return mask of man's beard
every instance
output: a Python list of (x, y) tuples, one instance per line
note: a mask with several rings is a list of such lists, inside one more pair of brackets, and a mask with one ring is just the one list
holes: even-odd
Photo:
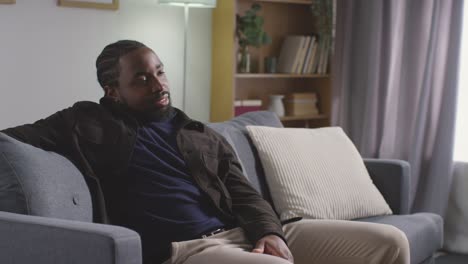
[(137, 110), (131, 109), (125, 101), (121, 102), (126, 105), (132, 115), (133, 115), (139, 120), (145, 122), (153, 122), (164, 121), (170, 119), (174, 114), (174, 109), (172, 106), (172, 102), (171, 97), (169, 92), (164, 91), (154, 95), (148, 98), (147, 104), (152, 106), (155, 101), (159, 99), (166, 94), (168, 95), (168, 105), (160, 108), (154, 107), (150, 107), (145, 110)]
[(174, 109), (171, 102), (169, 96), (169, 102), (167, 106), (161, 108), (153, 109), (150, 111), (146, 111), (142, 113), (142, 116), (144, 120), (149, 121), (164, 121), (168, 119), (173, 116)]

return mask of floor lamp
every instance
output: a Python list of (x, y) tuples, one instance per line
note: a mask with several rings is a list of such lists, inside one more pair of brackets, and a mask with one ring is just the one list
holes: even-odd
[(188, 32), (188, 28), (189, 8), (192, 7), (212, 8), (216, 7), (216, 0), (159, 0), (159, 4), (163, 4), (180, 6), (184, 7), (184, 58), (183, 81), (183, 89), (182, 106), (182, 110), (186, 111), (186, 91), (187, 87), (186, 83), (187, 79), (187, 52)]

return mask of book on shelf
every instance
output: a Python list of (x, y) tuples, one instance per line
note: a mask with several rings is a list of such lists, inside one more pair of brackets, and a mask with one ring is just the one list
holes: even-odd
[(304, 44), (305, 40), (303, 36), (291, 35), (293, 36), (287, 36), (283, 42), (280, 53), (277, 66), (278, 72), (285, 73), (294, 73), (296, 69), (300, 54), (299, 55), (300, 51)]
[(317, 52), (312, 65), (311, 73), (318, 73), (319, 66), (323, 56), (324, 48), (324, 42), (323, 38), (320, 38), (318, 43)]
[(317, 104), (318, 100), (316, 93), (291, 93), (286, 96), (285, 101), (286, 116), (301, 116), (318, 115), (319, 112)]
[(312, 68), (313, 63), (316, 58), (317, 50), (318, 46), (318, 42), (316, 37), (315, 37), (311, 47), (311, 53), (309, 58), (307, 62), (305, 73), (306, 74), (311, 74), (313, 73)]
[(302, 44), (303, 44), (299, 52), (299, 54), (297, 57), (296, 67), (294, 73), (299, 74), (301, 74), (308, 47), (310, 43), (311, 37), (309, 36), (302, 36), (303, 41)]
[(241, 105), (244, 106), (261, 106), (262, 104), (262, 100), (258, 99), (243, 99), (245, 100), (241, 100)]
[(318, 73), (321, 74), (325, 74), (327, 71), (328, 63), (329, 59), (329, 55), (331, 46), (331, 42), (330, 37), (328, 37), (328, 36), (324, 38), (325, 45), (323, 58)]
[(304, 36), (292, 35), (286, 37), (281, 48), (278, 63), (278, 72), (284, 73), (303, 74), (325, 74), (327, 71), (330, 50), (331, 40), (329, 37), (319, 37), (315, 35), (309, 36)]
[(326, 39), (322, 38), (321, 45), (320, 55), (317, 63), (315, 72), (318, 74), (320, 73), (322, 63), (323, 63), (324, 56), (325, 50), (325, 40)]
[(241, 115), (241, 114), (254, 111), (258, 111), (261, 110), (262, 102), (261, 100), (257, 99), (246, 99), (244, 100), (236, 100), (234, 103), (234, 112), (235, 116)]
[(312, 57), (316, 40), (316, 36), (311, 36), (311, 38), (309, 44), (307, 48), (307, 52), (305, 58), (301, 74), (307, 74), (309, 73), (310, 63), (311, 59), (312, 61)]

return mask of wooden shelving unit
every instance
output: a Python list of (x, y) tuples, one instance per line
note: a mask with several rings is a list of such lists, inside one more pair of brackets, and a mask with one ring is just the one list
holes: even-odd
[(286, 116), (280, 117), (280, 119), (286, 127), (287, 126), (292, 126), (310, 128), (316, 127), (329, 126), (328, 122), (329, 118), (329, 116), (325, 115), (303, 115), (299, 116)]
[(310, 5), (311, 1), (309, 0), (257, 0), (257, 2), (266, 2), (275, 3), (292, 4), (299, 4)]
[[(264, 58), (268, 56), (279, 57), (282, 42), (287, 35), (309, 35), (317, 33), (314, 18), (310, 9), (311, 0), (223, 0), (217, 2), (217, 7), (213, 10), (212, 49), (212, 80), (211, 103), (211, 122), (225, 121), (234, 117), (234, 101), (240, 99), (262, 99), (262, 108), (267, 109), (269, 102), (269, 94), (286, 94), (296, 92), (314, 92), (318, 94), (320, 115), (310, 116), (296, 116), (282, 117), (281, 120), (285, 126), (314, 127), (329, 126), (331, 113), (331, 76), (327, 74), (288, 74), (278, 73), (272, 74), (264, 73), (263, 62)], [(237, 73), (237, 41), (235, 37), (235, 20), (236, 14), (243, 14), (254, 2), (258, 2), (262, 7), (260, 14), (265, 19), (264, 29), (272, 37), (272, 44), (256, 49), (249, 49), (251, 53), (253, 73)]]
[(277, 73), (273, 74), (269, 73), (251, 73), (247, 74), (243, 73), (238, 73), (234, 76), (237, 78), (329, 78), (329, 75), (317, 74), (293, 74)]
[(325, 115), (301, 115), (299, 116), (286, 116), (280, 117), (280, 120), (283, 121), (290, 121), (307, 120), (317, 120), (326, 119), (329, 117)]

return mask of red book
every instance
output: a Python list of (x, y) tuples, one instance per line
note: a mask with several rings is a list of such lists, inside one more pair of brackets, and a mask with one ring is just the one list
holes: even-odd
[(254, 111), (258, 111), (261, 110), (261, 106), (235, 106), (235, 116), (241, 115), (241, 114)]

